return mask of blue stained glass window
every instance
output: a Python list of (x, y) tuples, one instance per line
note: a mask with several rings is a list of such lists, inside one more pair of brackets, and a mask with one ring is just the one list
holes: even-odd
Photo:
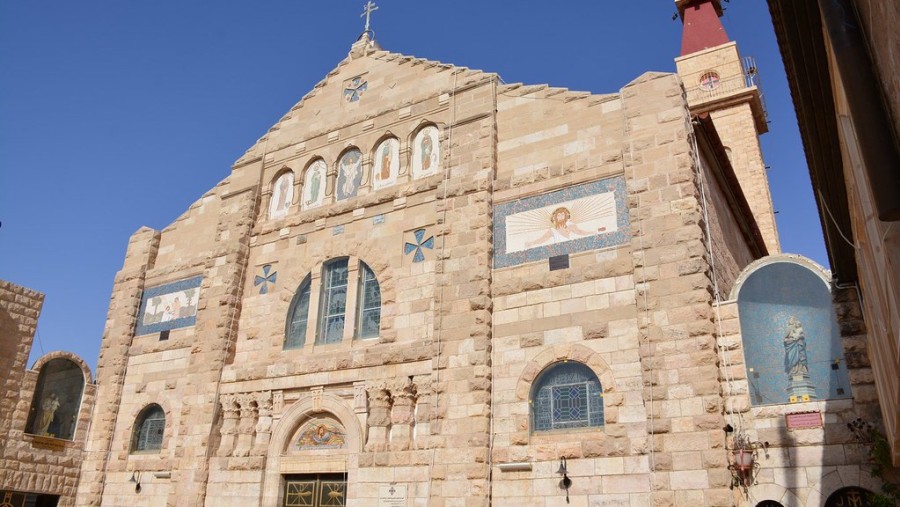
[(316, 343), (321, 344), (339, 343), (342, 339), (345, 319), (348, 272), (348, 258), (341, 258), (325, 264), (323, 276), (322, 296), (319, 327)]
[(132, 444), (132, 451), (146, 451), (161, 450), (165, 427), (165, 414), (162, 408), (158, 405), (153, 404), (145, 408), (139, 416), (135, 427)]
[(370, 338), (379, 336), (380, 324), (381, 296), (380, 287), (373, 271), (365, 264), (360, 261), (359, 285), (358, 300), (357, 304), (358, 310), (356, 338)]
[(569, 361), (549, 366), (537, 379), (532, 390), (532, 431), (539, 431), (586, 427), (598, 427), (604, 424), (602, 391), (600, 383), (593, 371), (583, 364)]
[(291, 304), (285, 340), (283, 348), (288, 349), (300, 348), (304, 346), (308, 322), (310, 291), (311, 285), (310, 278), (308, 275), (300, 286)]

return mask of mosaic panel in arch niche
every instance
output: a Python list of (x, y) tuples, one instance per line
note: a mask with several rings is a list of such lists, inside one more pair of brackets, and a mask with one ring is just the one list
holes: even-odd
[(343, 427), (335, 421), (330, 419), (313, 419), (304, 424), (298, 434), (295, 444), (295, 450), (318, 450), (337, 449), (344, 448), (346, 444), (346, 433)]
[(618, 176), (579, 185), (537, 196), (525, 198), (496, 206), (494, 212), (494, 268), (502, 268), (540, 260), (559, 255), (574, 253), (623, 244), (630, 240), (630, 229), (624, 176)]
[(336, 194), (337, 200), (343, 200), (357, 196), (362, 177), (362, 155), (359, 150), (354, 149), (345, 153), (338, 162), (338, 174), (336, 190)]
[(829, 288), (823, 280), (807, 267), (793, 262), (777, 262), (762, 266), (748, 276), (741, 286), (738, 296), (739, 315), (751, 401), (755, 405), (781, 404), (823, 399), (850, 398), (851, 394), (847, 368), (841, 343), (841, 339)]
[(202, 277), (198, 276), (147, 289), (143, 293), (135, 335), (142, 335), (195, 325)]

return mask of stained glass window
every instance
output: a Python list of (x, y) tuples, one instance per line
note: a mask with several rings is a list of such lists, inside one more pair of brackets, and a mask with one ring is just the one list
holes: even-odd
[(380, 287), (373, 271), (365, 264), (360, 262), (359, 286), (358, 299), (357, 338), (370, 338), (379, 336), (380, 322), (381, 298)]
[(284, 349), (290, 349), (299, 348), (304, 347), (308, 321), (310, 294), (310, 289), (311, 285), (309, 276), (307, 276), (296, 293), (290, 307)]
[(165, 415), (163, 409), (157, 405), (150, 405), (142, 411), (138, 418), (133, 439), (132, 451), (150, 451), (162, 449), (162, 445), (165, 427)]
[(538, 378), (532, 390), (532, 431), (545, 431), (559, 429), (602, 426), (604, 422), (602, 392), (601, 385), (595, 374), (586, 366), (580, 363), (568, 361), (554, 365), (545, 370)]
[(344, 258), (331, 261), (325, 265), (322, 280), (323, 285), (321, 297), (318, 334), (316, 344), (322, 344), (339, 343), (342, 339), (345, 320), (346, 302), (348, 279), (348, 258)]

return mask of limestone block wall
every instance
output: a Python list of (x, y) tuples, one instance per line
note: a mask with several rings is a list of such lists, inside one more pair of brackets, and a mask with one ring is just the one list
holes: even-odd
[[(234, 354), (224, 372), (220, 398), (224, 418), (217, 423), (218, 438), (207, 500), (221, 506), (250, 502), (276, 503), (281, 496), (281, 474), (347, 473), (349, 505), (369, 505), (377, 500), (380, 486), (389, 483), (403, 484), (417, 505), (426, 505), (429, 497), (474, 503), (487, 494), (485, 463), (489, 407), (490, 273), (490, 189), (495, 157), (494, 80), (481, 74), (376, 52), (373, 58), (347, 61), (268, 134), (268, 151), (240, 160), (228, 182), (251, 181), (250, 172), (261, 171), (262, 201), (250, 239), (251, 246)], [(315, 344), (323, 263), (339, 257), (349, 257), (348, 311), (343, 340), (332, 345)], [(325, 205), (307, 211), (295, 204), (283, 218), (270, 219), (267, 213), (271, 182), (286, 169), (295, 172), (295, 196), (302, 192), (302, 170), (319, 157), (330, 166)], [(337, 417), (349, 434), (360, 433), (336, 459), (296, 459), (289, 440), (304, 421), (322, 413)], [(355, 304), (360, 261), (373, 270), (381, 289), (380, 335), (370, 339), (354, 339)], [(410, 175), (411, 140), (421, 125), (436, 125), (440, 131), (441, 169), (436, 176), (415, 180)], [(341, 202), (334, 197), (335, 162), (349, 145), (363, 151), (363, 176), (358, 196)], [(400, 140), (401, 168), (397, 184), (375, 192), (371, 180), (375, 146), (388, 135)], [(307, 276), (311, 281), (310, 318), (303, 347), (284, 350), (286, 323), (294, 295)], [(267, 435), (259, 424), (244, 424), (245, 409), (229, 399), (262, 390), (272, 392), (273, 400)], [(357, 112), (346, 105), (332, 85), (361, 72), (370, 80)], [(404, 249), (420, 229), (431, 242), (421, 249), (421, 262)], [(307, 121), (309, 109), (322, 106), (319, 115), (333, 115), (331, 125)], [(263, 292), (255, 280), (265, 267), (276, 276)], [(386, 64), (398, 85), (382, 86)], [(253, 450), (248, 455), (241, 448), (242, 426)], [(396, 87), (407, 86), (398, 107)]]
[[(91, 429), (90, 455), (83, 465), (83, 476), (88, 478), (78, 496), (79, 505), (138, 503), (174, 505), (176, 501), (202, 505), (206, 489), (207, 458), (222, 365), (230, 352), (240, 308), (238, 304), (245, 266), (250, 222), (256, 213), (257, 197), (254, 190), (226, 192), (224, 183), (199, 200), (190, 211), (161, 233), (143, 227), (131, 239), (123, 268), (117, 276), (98, 366), (99, 384), (97, 422)], [(201, 276), (195, 325), (168, 331), (137, 334), (142, 292), (150, 288), (196, 276)], [(163, 450), (153, 453), (133, 452), (132, 445), (138, 414), (152, 402), (165, 410), (166, 424)], [(129, 479), (136, 473), (142, 479), (139, 497)]]
[[(0, 337), (2, 348), (5, 393), (0, 406), (0, 457), (0, 490), (59, 496), (59, 506), (70, 506), (74, 504), (81, 463), (96, 392), (90, 371), (82, 360), (70, 353), (58, 351), (49, 353), (38, 359), (32, 369), (25, 369), (43, 300), (43, 294), (0, 280)], [(58, 358), (70, 360), (83, 370), (84, 385), (75, 422), (75, 432), (71, 440), (32, 435), (26, 431), (40, 370), (47, 362)]]

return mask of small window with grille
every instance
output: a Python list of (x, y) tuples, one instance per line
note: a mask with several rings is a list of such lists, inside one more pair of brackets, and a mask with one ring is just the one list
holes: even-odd
[(165, 414), (162, 408), (158, 405), (153, 404), (145, 408), (138, 417), (134, 429), (132, 445), (132, 452), (159, 451), (162, 447), (163, 439), (165, 428)]
[(572, 361), (567, 361), (552, 365), (542, 372), (533, 386), (531, 399), (532, 419), (532, 431), (536, 432), (585, 427), (600, 427), (604, 424), (602, 391), (600, 383), (595, 374), (586, 365)]

